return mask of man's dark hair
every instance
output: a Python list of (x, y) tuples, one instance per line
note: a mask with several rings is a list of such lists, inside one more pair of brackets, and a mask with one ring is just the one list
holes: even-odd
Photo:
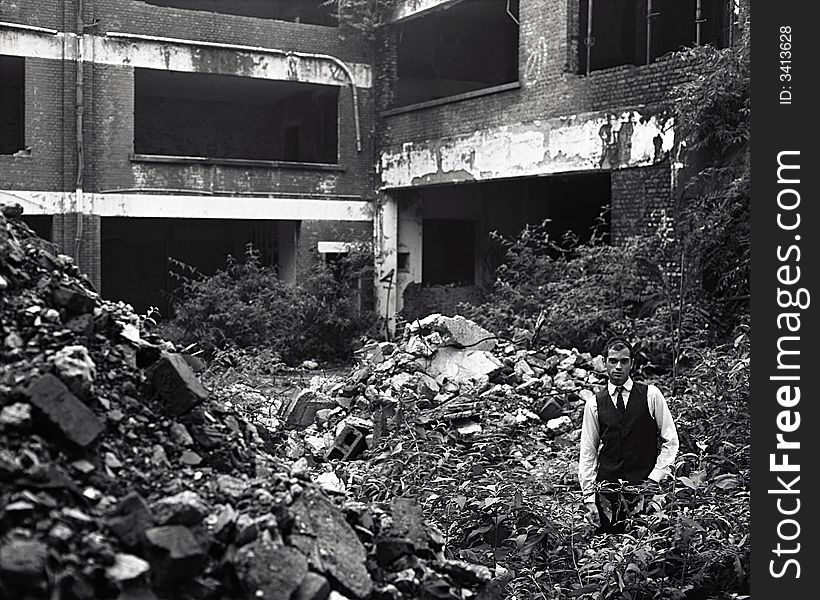
[(608, 355), (610, 350), (614, 350), (617, 351), (625, 349), (629, 350), (629, 356), (631, 361), (633, 358), (633, 350), (632, 346), (626, 339), (617, 337), (609, 340), (606, 344), (603, 355), (605, 359)]

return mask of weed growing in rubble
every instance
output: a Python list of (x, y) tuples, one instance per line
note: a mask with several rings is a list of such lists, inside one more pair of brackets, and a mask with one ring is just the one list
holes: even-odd
[(261, 263), (259, 253), (252, 245), (248, 245), (243, 262), (229, 256), (226, 267), (208, 277), (177, 261), (184, 274), (174, 273), (180, 282), (182, 299), (174, 308), (174, 315), (162, 328), (167, 339), (184, 345), (195, 344), (209, 354), (230, 348), (249, 348), (272, 351), (290, 364), (309, 358), (329, 360), (350, 357), (353, 342), (368, 332), (374, 321), (371, 312), (361, 306), (361, 298), (357, 295), (360, 278), (367, 275), (373, 256), (362, 250), (352, 252), (331, 267), (318, 261), (296, 286), (281, 281), (275, 270)]

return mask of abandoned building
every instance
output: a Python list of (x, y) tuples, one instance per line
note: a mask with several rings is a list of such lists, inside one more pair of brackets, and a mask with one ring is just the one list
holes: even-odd
[(731, 45), (739, 35), (739, 0), (395, 0), (385, 23), (370, 37), (346, 21), (357, 16), (323, 0), (0, 0), (0, 200), (21, 202), (30, 225), (77, 261), (105, 297), (127, 300), (139, 310), (167, 304), (171, 258), (212, 272), (252, 243), (285, 280), (296, 281), (309, 261), (339, 254), (358, 241), (375, 244), (377, 310), (392, 326), (398, 314), (415, 317), (476, 296), (492, 281), (499, 249), (489, 242), (491, 230), (507, 235), (548, 218), (556, 236), (571, 229), (583, 237), (606, 207), (611, 207), (607, 223), (613, 244), (639, 230), (653, 227), (673, 204), (681, 167), (666, 93), (688, 76), (670, 58), (670, 52), (695, 44)]

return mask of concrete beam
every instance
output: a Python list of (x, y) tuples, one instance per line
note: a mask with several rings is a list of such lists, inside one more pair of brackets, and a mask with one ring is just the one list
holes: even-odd
[[(241, 219), (359, 221), (368, 222), (373, 220), (373, 209), (370, 202), (363, 200), (308, 199), (230, 196), (162, 195), (149, 194), (87, 193), (83, 194), (83, 212), (104, 217), (143, 217), (168, 218)], [(24, 214), (61, 214), (72, 210), (77, 205), (74, 192), (60, 192), (0, 190), (0, 201), (18, 202), (24, 207)]]
[(400, 188), (434, 184), (489, 180), (503, 178), (545, 175), (564, 172), (604, 170), (650, 165), (662, 161), (674, 143), (673, 121), (662, 113), (626, 109), (613, 112), (589, 113), (494, 127), (467, 134), (423, 141), (410, 141), (389, 147), (380, 153), (379, 162), (382, 189)]
[[(200, 42), (193, 40), (156, 41), (135, 36), (130, 40), (124, 33), (122, 37), (91, 35), (84, 35), (83, 62), (133, 68), (146, 68), (175, 71), (225, 74), (264, 79), (344, 86), (350, 83), (344, 71), (331, 60), (290, 53), (285, 49), (271, 48), (264, 51), (260, 48), (241, 50), (235, 45)], [(69, 33), (52, 34), (24, 29), (10, 29), (0, 24), (0, 54), (56, 60), (76, 61), (77, 55), (77, 35)], [(357, 88), (372, 88), (372, 73), (370, 65), (352, 62), (349, 67)], [(219, 60), (226, 52), (236, 56), (236, 60)]]

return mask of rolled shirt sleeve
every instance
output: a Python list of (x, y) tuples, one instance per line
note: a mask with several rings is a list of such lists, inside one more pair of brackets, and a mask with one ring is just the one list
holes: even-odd
[(595, 502), (595, 484), (598, 467), (598, 459), (600, 440), (596, 399), (592, 397), (586, 401), (583, 418), (580, 442), (580, 450), (578, 476), (584, 502)]
[(665, 398), (658, 388), (653, 385), (649, 385), (647, 395), (648, 408), (651, 416), (655, 419), (662, 442), (661, 448), (654, 467), (648, 476), (651, 480), (659, 482), (671, 474), (672, 466), (676, 459), (679, 447), (679, 440), (675, 424)]

